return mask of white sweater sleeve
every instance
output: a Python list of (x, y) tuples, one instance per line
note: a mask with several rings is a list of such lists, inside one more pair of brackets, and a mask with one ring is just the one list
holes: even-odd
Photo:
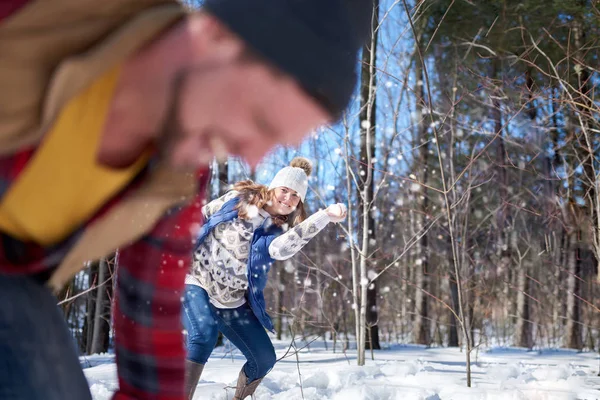
[(215, 213), (228, 201), (240, 194), (236, 191), (233, 190), (226, 193), (222, 196), (210, 202), (202, 207), (201, 211), (205, 218), (209, 218)]
[(270, 256), (274, 259), (279, 260), (285, 260), (291, 257), (299, 251), (330, 222), (330, 218), (324, 210), (314, 214), (298, 225), (294, 227), (272, 241), (269, 247)]

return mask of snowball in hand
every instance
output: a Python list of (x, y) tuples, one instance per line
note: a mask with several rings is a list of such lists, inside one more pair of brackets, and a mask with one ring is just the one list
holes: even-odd
[(345, 205), (341, 203), (340, 203), (329, 206), (327, 210), (330, 217), (333, 222), (339, 222), (343, 220), (345, 218), (347, 209)]

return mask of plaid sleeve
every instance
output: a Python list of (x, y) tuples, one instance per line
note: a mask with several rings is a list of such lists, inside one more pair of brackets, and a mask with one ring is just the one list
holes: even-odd
[(181, 319), (181, 300), (183, 293), (185, 276), (190, 266), (195, 233), (201, 222), (201, 209), (209, 173), (201, 174), (198, 194), (191, 204), (171, 210), (154, 228), (149, 234), (130, 246), (120, 251), (117, 279), (117, 297), (114, 316), (116, 357), (120, 388), (112, 400), (148, 399), (159, 400), (184, 400), (184, 367), (185, 351), (183, 343)]

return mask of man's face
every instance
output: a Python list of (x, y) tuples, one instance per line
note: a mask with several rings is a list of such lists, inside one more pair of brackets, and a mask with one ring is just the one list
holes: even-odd
[(257, 60), (237, 60), (233, 62), (215, 64), (188, 72), (182, 82), (178, 99), (177, 124), (180, 132), (175, 135), (176, 139), (170, 144), (171, 162), (177, 166), (192, 167), (209, 162), (213, 155), (220, 156), (224, 153), (240, 156), (254, 168), (264, 155), (276, 145), (299, 145), (306, 134), (317, 127), (328, 122), (329, 117), (326, 111), (297, 85), (293, 79), (276, 71), (270, 66)]

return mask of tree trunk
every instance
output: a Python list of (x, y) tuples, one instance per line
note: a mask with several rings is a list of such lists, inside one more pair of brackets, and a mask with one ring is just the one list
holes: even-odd
[(583, 196), (586, 202), (586, 211), (580, 210), (575, 199), (570, 202), (573, 219), (573, 232), (570, 236), (570, 258), (568, 268), (569, 273), (568, 282), (567, 315), (567, 347), (574, 349), (581, 349), (583, 345), (582, 334), (581, 297), (582, 267), (581, 263), (580, 250), (583, 245), (581, 239), (583, 232), (581, 228), (583, 218), (591, 218), (590, 225), (594, 242), (593, 248), (597, 255), (600, 250), (600, 223), (597, 208), (599, 199), (597, 188), (598, 180), (594, 164), (597, 159), (588, 129), (587, 111), (580, 104), (589, 106), (588, 96), (590, 91), (589, 84), (589, 73), (586, 67), (580, 64), (584, 57), (582, 50), (585, 40), (585, 32), (579, 17), (573, 20), (573, 35), (575, 46), (576, 61), (574, 65), (577, 78), (577, 86), (579, 93), (576, 99), (574, 114), (577, 113), (579, 123), (576, 129), (578, 159), (582, 162), (583, 172), (580, 180)]
[(221, 196), (226, 193), (229, 188), (228, 167), (228, 161), (224, 161), (219, 163), (218, 164), (218, 168), (217, 168), (219, 184), (219, 196)]
[(375, 155), (376, 103), (376, 61), (378, 26), (379, 0), (373, 0), (373, 4), (371, 24), (371, 40), (363, 48), (361, 70), (361, 83), (360, 90), (361, 94), (360, 115), (360, 137), (359, 192), (360, 224), (359, 231), (362, 238), (360, 258), (361, 291), (360, 300), (359, 347), (358, 365), (364, 365), (364, 347), (367, 343), (367, 338), (371, 338), (368, 342), (370, 349), (379, 346), (378, 330), (376, 326), (378, 318), (377, 313), (377, 285), (369, 281), (367, 267), (373, 270), (377, 269), (376, 263), (369, 259), (372, 255), (372, 249), (376, 243), (376, 228), (372, 214), (374, 190), (373, 165), (372, 161)]
[[(417, 234), (420, 234), (427, 224), (428, 206), (428, 191), (425, 185), (428, 181), (429, 163), (429, 141), (428, 128), (422, 111), (425, 106), (425, 89), (423, 69), (421, 63), (417, 62), (415, 66), (415, 74), (419, 86), (416, 113), (418, 126), (417, 141), (414, 147), (419, 148), (418, 161), (413, 169), (420, 171), (417, 175), (421, 184), (415, 194), (418, 209), (417, 220)], [(428, 236), (424, 234), (415, 246), (417, 257), (415, 261), (415, 283), (416, 287), (415, 298), (415, 318), (413, 326), (413, 335), (416, 343), (425, 345), (429, 345), (431, 341), (430, 335), (429, 298), (424, 291), (429, 291), (429, 278), (426, 274), (429, 261)]]
[[(530, 349), (533, 347), (533, 325), (531, 321), (532, 315), (530, 308), (530, 283), (528, 275), (532, 275), (533, 267), (529, 261), (525, 261), (520, 263), (517, 273), (517, 290), (516, 313), (517, 317), (516, 330), (516, 340), (517, 346), (524, 347)], [(536, 127), (537, 112), (537, 108), (533, 100), (533, 95), (534, 83), (531, 68), (528, 68), (526, 72), (526, 85), (528, 92), (529, 108), (527, 112), (533, 126)], [(511, 234), (511, 248), (517, 248), (517, 241), (514, 230)], [(546, 195), (550, 195), (552, 192), (551, 180), (546, 186)], [(546, 164), (550, 161), (546, 159)], [(522, 180), (519, 184), (523, 185)]]
[(367, 290), (367, 309), (366, 320), (368, 333), (367, 334), (367, 340), (368, 338), (367, 346), (372, 350), (379, 350), (381, 349), (379, 337), (379, 326), (377, 305), (378, 287), (378, 281), (372, 281)]
[(581, 309), (579, 297), (581, 296), (581, 285), (580, 281), (581, 269), (581, 263), (579, 255), (579, 248), (580, 244), (578, 239), (579, 230), (570, 235), (568, 244), (569, 248), (568, 269), (567, 288), (568, 292), (567, 303), (567, 317), (566, 332), (567, 336), (566, 345), (568, 348), (581, 350), (583, 345), (581, 323)]
[[(553, 242), (552, 264), (555, 269), (553, 284), (552, 309), (552, 325), (550, 330), (554, 339), (553, 345), (558, 345), (555, 340), (562, 334), (564, 323), (564, 319), (560, 318), (564, 312), (564, 302), (562, 296), (560, 295), (564, 278), (563, 267), (566, 265), (565, 258), (568, 253), (566, 246), (567, 238), (567, 232), (564, 225), (559, 223), (548, 227)], [(553, 88), (551, 104), (553, 129), (551, 131), (551, 140), (553, 156), (550, 171), (557, 171), (563, 163), (563, 157), (560, 147), (559, 140), (560, 126), (558, 120), (559, 109), (557, 105), (559, 94), (558, 88)], [(555, 184), (551, 195), (557, 198), (561, 198), (561, 190), (562, 184)], [(547, 213), (550, 215), (555, 207), (553, 198), (549, 206), (553, 208)], [(551, 183), (555, 177), (555, 172), (548, 175), (548, 179)]]
[[(370, 104), (361, 104), (360, 121), (369, 121), (366, 127), (361, 124), (361, 167), (360, 171), (361, 177), (366, 175), (366, 168), (370, 168), (370, 160), (375, 156), (376, 144), (375, 140), (376, 118), (376, 91), (377, 79), (375, 70), (377, 55), (378, 34), (376, 30), (379, 25), (379, 0), (373, 0), (373, 11), (371, 28), (372, 42), (363, 49), (361, 73), (361, 96), (363, 103), (370, 102)], [(371, 349), (380, 349), (378, 322), (378, 311), (377, 306), (378, 290), (377, 282), (370, 282), (367, 287), (366, 306), (366, 345)], [(369, 215), (368, 220), (368, 247), (367, 254), (371, 254), (373, 245), (376, 241), (376, 228), (374, 219), (370, 211), (374, 200), (374, 180), (371, 176), (371, 183), (367, 185), (364, 179), (360, 180), (361, 185), (360, 189), (364, 196), (363, 201), (368, 204)], [(370, 261), (371, 270), (377, 270), (376, 262)], [(377, 258), (377, 254), (373, 254), (373, 258)], [(367, 135), (371, 136), (368, 140)]]
[(409, 280), (408, 273), (411, 269), (401, 265), (399, 273), (400, 273), (401, 285), (400, 289), (401, 291), (400, 320), (400, 324), (399, 331), (397, 334), (402, 341), (405, 341), (406, 325), (408, 320), (410, 320), (410, 316), (408, 314), (408, 305), (407, 301), (409, 298), (408, 289), (409, 285), (408, 284)]
[[(96, 302), (97, 290), (92, 290), (87, 294), (86, 305), (86, 314), (82, 333), (83, 339), (82, 347), (85, 353), (89, 355), (91, 354), (93, 340), (94, 322), (94, 313)], [(90, 266), (88, 274), (88, 287), (91, 288), (98, 283), (99, 262), (93, 262)]]
[(451, 305), (454, 312), (449, 311), (449, 319), (450, 323), (448, 337), (448, 347), (459, 347), (459, 341), (457, 321), (455, 314), (459, 316), (459, 305), (458, 286), (456, 280), (456, 274), (452, 272), (452, 267), (450, 266), (449, 280), (449, 284), (451, 293), (452, 304)]
[[(497, 183), (499, 196), (498, 200), (499, 206), (499, 211), (496, 216), (497, 234), (496, 255), (498, 260), (499, 274), (505, 276), (504, 298), (505, 312), (505, 319), (504, 324), (512, 325), (517, 321), (510, 315), (514, 315), (514, 304), (511, 287), (515, 278), (513, 269), (511, 264), (512, 260), (510, 241), (511, 218), (510, 209), (505, 205), (508, 200), (508, 188), (509, 184), (506, 166), (506, 151), (504, 138), (503, 119), (501, 105), (499, 99), (502, 95), (494, 91), (494, 98), (492, 101), (492, 113), (495, 125), (494, 132), (497, 136), (496, 157), (497, 168), (499, 179)], [(492, 75), (495, 80), (501, 79), (501, 71), (500, 60), (496, 59), (493, 63)]]
[(516, 333), (517, 337), (516, 342), (518, 347), (524, 347), (530, 349), (533, 347), (533, 332), (532, 325), (530, 321), (531, 315), (530, 311), (529, 288), (529, 279), (527, 276), (530, 269), (529, 263), (525, 262), (519, 266), (518, 273), (517, 311), (517, 316)]
[(109, 330), (109, 326), (105, 314), (107, 300), (105, 280), (108, 278), (106, 258), (100, 260), (98, 268), (98, 274), (95, 304), (94, 311), (94, 318), (91, 343), (89, 354), (95, 354), (107, 350), (105, 344)]
[[(553, 257), (553, 265), (555, 269), (553, 287), (553, 294), (552, 325), (551, 329), (553, 338), (555, 339), (561, 336), (564, 325), (564, 320), (560, 318), (563, 314), (564, 306), (564, 301), (561, 293), (564, 277), (562, 270), (565, 265), (565, 258), (568, 253), (566, 248), (567, 234), (566, 230), (561, 225), (560, 236), (560, 241)], [(558, 343), (554, 343), (554, 345), (558, 345)]]
[[(600, 157), (597, 144), (594, 140), (597, 135), (590, 132), (590, 124), (598, 128), (597, 117), (590, 111), (593, 107), (590, 97), (594, 98), (589, 83), (591, 78), (587, 67), (581, 64), (585, 58), (583, 47), (586, 42), (586, 33), (581, 21), (582, 17), (580, 16), (573, 21), (573, 35), (575, 42), (575, 61), (574, 65), (577, 79), (578, 94), (575, 98), (580, 128), (578, 136), (578, 158), (582, 161), (584, 173), (581, 179), (588, 212), (591, 217), (590, 228), (593, 242), (592, 246), (596, 259), (600, 263), (600, 192), (599, 188), (600, 182), (600, 175), (595, 167)], [(598, 268), (597, 277), (600, 282), (600, 264), (597, 263)]]

